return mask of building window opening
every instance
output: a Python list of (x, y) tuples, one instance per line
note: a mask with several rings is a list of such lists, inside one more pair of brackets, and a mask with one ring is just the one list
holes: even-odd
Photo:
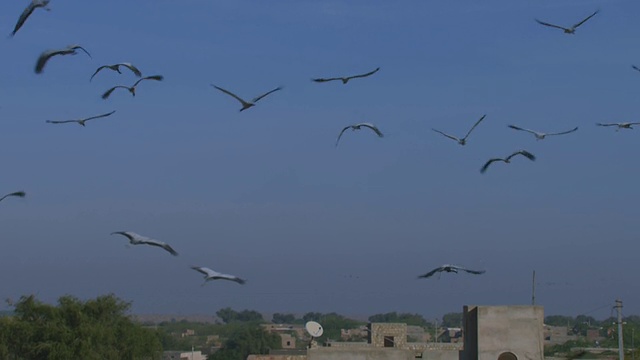
[[(394, 337), (392, 336), (384, 336), (384, 347), (394, 347)], [(498, 359), (501, 360), (503, 359)]]
[(505, 352), (499, 355), (498, 360), (518, 360), (517, 356), (511, 352)]

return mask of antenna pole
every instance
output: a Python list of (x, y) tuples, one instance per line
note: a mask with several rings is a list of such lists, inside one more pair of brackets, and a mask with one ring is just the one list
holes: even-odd
[(623, 335), (622, 308), (622, 301), (618, 299), (616, 300), (615, 301), (616, 305), (615, 306), (617, 313), (618, 336), (618, 342), (619, 358), (620, 360), (624, 360), (624, 350), (623, 339)]
[(535, 281), (536, 273), (534, 269), (533, 271), (532, 288), (532, 306), (535, 305)]

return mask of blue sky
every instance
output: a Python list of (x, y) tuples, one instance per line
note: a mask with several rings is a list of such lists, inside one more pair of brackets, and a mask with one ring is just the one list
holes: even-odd
[[(33, 293), (49, 302), (66, 293), (85, 298), (111, 292), (133, 303), (134, 313), (212, 313), (225, 306), (269, 312), (335, 311), (349, 315), (395, 311), (417, 312), (431, 318), (475, 304), (530, 304), (532, 270), (538, 273), (537, 303), (549, 314), (577, 315), (622, 298), (625, 314), (639, 313), (637, 212), (639, 172), (634, 157), (640, 146), (638, 131), (596, 127), (595, 122), (639, 121), (640, 74), (630, 67), (640, 63), (638, 1), (456, 1), (249, 1), (153, 0), (97, 2), (52, 0), (50, 13), (38, 8), (14, 38), (0, 37), (4, 55), (0, 75), (0, 157), (3, 165), (0, 192), (26, 190), (27, 199), (10, 198), (0, 203), (0, 298)], [(137, 79), (130, 73), (100, 72), (91, 83), (88, 79), (99, 65), (130, 61), (146, 75), (163, 74), (165, 81), (141, 83), (134, 99), (124, 90), (103, 101), (99, 96), (112, 85), (130, 85)], [(181, 255), (176, 258), (155, 247), (125, 247), (126, 239), (108, 234), (124, 229), (170, 243)], [(483, 276), (444, 274), (440, 279), (416, 280), (416, 276), (446, 262), (488, 270)], [(92, 54), (52, 57), (41, 75), (33, 73), (40, 52), (79, 43)], [(247, 285), (215, 281), (201, 288), (202, 277), (188, 266), (205, 266), (249, 279)], [(506, 155), (525, 148), (539, 158), (533, 163), (518, 157), (511, 165), (495, 164), (482, 176), (478, 170), (488, 158)], [(0, 24), (8, 36), (27, 1), (1, 3)], [(282, 85), (284, 88), (239, 113), (239, 103), (209, 85), (218, 85), (249, 99)], [(345, 133), (337, 150), (334, 141), (343, 126), (364, 121), (376, 124), (386, 136), (381, 139), (366, 130)], [(549, 133), (579, 127), (577, 133), (536, 141), (532, 135), (511, 130), (508, 123)], [(461, 137), (482, 114), (488, 114), (464, 147), (431, 131), (432, 127)], [(571, 35), (535, 23), (535, 18), (561, 25), (572, 25), (598, 9), (602, 11)], [(376, 75), (347, 83), (313, 83), (310, 78), (358, 74), (381, 67)], [(46, 124), (45, 120), (75, 119), (114, 111), (115, 115), (80, 126)], [(591, 316), (610, 316), (607, 308)]]

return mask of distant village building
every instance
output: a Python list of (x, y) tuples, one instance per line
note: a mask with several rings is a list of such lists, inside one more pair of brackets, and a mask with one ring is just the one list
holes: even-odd
[(207, 356), (203, 355), (200, 351), (191, 351), (187, 352), (181, 351), (164, 351), (162, 359), (165, 360), (207, 360)]
[(408, 339), (408, 325), (401, 323), (370, 323), (367, 327), (367, 341), (357, 342), (341, 342), (329, 341), (323, 348), (313, 344), (305, 353), (294, 350), (273, 352), (268, 355), (250, 355), (246, 360), (356, 360), (371, 359), (412, 360), (417, 358), (443, 360), (517, 360), (544, 359), (543, 310), (542, 306), (464, 306), (464, 329), (453, 328), (445, 330), (445, 336), (463, 340), (457, 343), (413, 342)]
[(588, 329), (586, 335), (587, 340), (592, 342), (604, 340), (606, 338), (600, 335), (600, 330), (598, 329)]
[(207, 335), (206, 339), (206, 343), (209, 344), (214, 343), (212, 344), (221, 345), (220, 336), (218, 335)]
[(457, 327), (459, 328), (447, 328), (441, 330), (443, 331), (439, 334), (438, 338), (438, 341), (445, 343), (462, 343), (463, 341), (463, 333), (462, 328)]
[(284, 334), (279, 334), (281, 338), (281, 345), (282, 349), (295, 349), (296, 347), (296, 338), (290, 334), (286, 334), (282, 333)]
[(569, 334), (568, 326), (554, 326), (544, 325), (544, 335), (545, 345), (552, 345), (563, 344), (571, 340), (577, 340), (578, 336), (573, 334)]
[(182, 338), (190, 336), (194, 336), (195, 334), (195, 330), (191, 329), (186, 329), (181, 335)]
[(296, 338), (302, 338), (300, 339), (308, 338), (308, 335), (307, 335), (303, 325), (299, 324), (261, 324), (261, 325), (265, 331), (279, 335), (281, 339), (281, 345), (282, 349), (296, 349)]
[(344, 341), (354, 341), (361, 340), (367, 337), (368, 335), (367, 328), (363, 326), (355, 329), (341, 329), (341, 340)]

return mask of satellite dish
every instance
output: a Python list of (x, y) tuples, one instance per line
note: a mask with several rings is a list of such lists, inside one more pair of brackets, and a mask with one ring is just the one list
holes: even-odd
[(310, 321), (305, 324), (305, 328), (309, 334), (313, 337), (318, 337), (322, 336), (323, 332), (323, 330), (322, 326), (318, 323), (314, 321)]

